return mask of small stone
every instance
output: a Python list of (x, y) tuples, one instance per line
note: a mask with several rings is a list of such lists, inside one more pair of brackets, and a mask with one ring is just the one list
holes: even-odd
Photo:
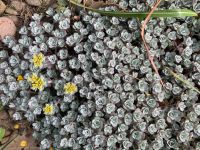
[(26, 3), (32, 6), (40, 6), (45, 5), (45, 6), (49, 5), (54, 1), (52, 0), (26, 0)]
[(22, 11), (23, 9), (24, 7), (25, 9), (26, 4), (25, 3), (20, 1), (14, 0), (15, 1), (11, 1), (11, 6), (17, 11)]
[(6, 7), (6, 6), (2, 0), (0, 0), (0, 14), (1, 14), (5, 11)]
[(0, 17), (0, 37), (1, 41), (5, 36), (14, 36), (16, 32), (16, 27), (13, 21), (10, 19), (6, 17)]
[(8, 18), (12, 20), (15, 24), (16, 25), (18, 25), (19, 21), (19, 18), (17, 16), (13, 15), (8, 15), (10, 16), (5, 16)]
[(15, 10), (11, 8), (6, 8), (5, 12), (8, 14), (14, 15), (18, 15), (18, 12)]

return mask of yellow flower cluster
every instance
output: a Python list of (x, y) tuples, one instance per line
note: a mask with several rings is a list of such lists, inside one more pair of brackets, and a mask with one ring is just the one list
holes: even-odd
[(52, 115), (54, 112), (54, 106), (51, 104), (45, 104), (45, 107), (43, 109), (45, 115)]
[(32, 60), (33, 63), (35, 68), (38, 68), (42, 67), (43, 63), (45, 59), (43, 54), (41, 53), (37, 54), (34, 54)]
[(76, 85), (76, 84), (69, 82), (70, 83), (66, 83), (64, 86), (64, 90), (66, 94), (72, 94), (76, 93), (78, 89)]
[(34, 73), (30, 76), (32, 77), (28, 77), (28, 80), (31, 84), (33, 90), (35, 90), (39, 89), (41, 92), (44, 88), (44, 87), (46, 84), (45, 80), (41, 77), (39, 77)]

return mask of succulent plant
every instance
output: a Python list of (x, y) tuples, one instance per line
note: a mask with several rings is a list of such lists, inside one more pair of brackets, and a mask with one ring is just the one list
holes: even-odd
[[(23, 26), (19, 31), (19, 38), (5, 37), (2, 42), (12, 51), (0, 50), (0, 87), (1, 91), (0, 98), (1, 103), (15, 109), (13, 116), (15, 120), (27, 119), (32, 125), (34, 131), (32, 136), (40, 142), (40, 150), (52, 148), (57, 149), (84, 149), (88, 150), (95, 149), (100, 150), (109, 149), (161, 149), (165, 148), (182, 149), (199, 149), (198, 139), (200, 135), (199, 114), (200, 116), (199, 93), (189, 88), (179, 80), (170, 74), (166, 67), (170, 68), (195, 87), (199, 86), (200, 63), (199, 48), (199, 35), (196, 31), (200, 25), (199, 18), (185, 18), (193, 21), (188, 21), (181, 18), (168, 18), (164, 20), (163, 18), (151, 19), (145, 33), (145, 38), (150, 47), (152, 55), (165, 83), (164, 88), (159, 82), (159, 77), (153, 72), (144, 47), (139, 35), (139, 24), (136, 18), (128, 19), (102, 16), (98, 13), (79, 11), (80, 20), (75, 20), (71, 18), (76, 15), (74, 11), (67, 7), (62, 12), (56, 12), (53, 8), (49, 8), (44, 14), (34, 14), (28, 26)], [(136, 11), (147, 10), (156, 0), (140, 1), (126, 1), (122, 0), (118, 2), (120, 7)], [(199, 2), (178, 1), (172, 0), (161, 4), (160, 8), (189, 7), (198, 12)], [(116, 6), (110, 6), (102, 9), (109, 10), (116, 10)]]

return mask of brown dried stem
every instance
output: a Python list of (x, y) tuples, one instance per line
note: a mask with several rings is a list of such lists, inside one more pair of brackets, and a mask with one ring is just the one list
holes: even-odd
[(156, 73), (157, 74), (159, 75), (161, 84), (164, 85), (164, 84), (160, 76), (157, 68), (154, 62), (154, 58), (155, 57), (151, 56), (149, 48), (147, 44), (144, 36), (145, 30), (145, 28), (150, 19), (151, 16), (160, 3), (161, 1), (162, 0), (158, 0), (147, 16), (145, 19), (141, 29), (141, 36), (144, 43), (145, 48), (147, 52), (149, 60), (153, 68)]

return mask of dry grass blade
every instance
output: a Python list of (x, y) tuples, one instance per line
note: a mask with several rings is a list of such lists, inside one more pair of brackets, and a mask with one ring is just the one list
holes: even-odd
[(181, 77), (179, 77), (181, 76), (175, 73), (169, 68), (167, 67), (166, 69), (168, 70), (170, 74), (180, 81), (182, 82), (190, 88), (200, 94), (200, 92), (197, 88), (192, 85), (191, 84), (190, 82), (186, 80)]
[(144, 43), (145, 48), (147, 52), (149, 60), (153, 68), (156, 73), (157, 74), (159, 75), (161, 84), (164, 85), (164, 84), (160, 76), (157, 68), (154, 62), (154, 60), (153, 56), (151, 56), (149, 48), (144, 37), (145, 29), (145, 28), (151, 17), (151, 16), (160, 3), (161, 1), (162, 0), (158, 0), (157, 2), (151, 10), (144, 21), (144, 22), (141, 29), (141, 36)]
[(5, 144), (0, 147), (0, 150), (6, 150), (7, 146), (12, 142), (19, 136), (17, 135), (16, 134), (13, 138), (8, 140)]

